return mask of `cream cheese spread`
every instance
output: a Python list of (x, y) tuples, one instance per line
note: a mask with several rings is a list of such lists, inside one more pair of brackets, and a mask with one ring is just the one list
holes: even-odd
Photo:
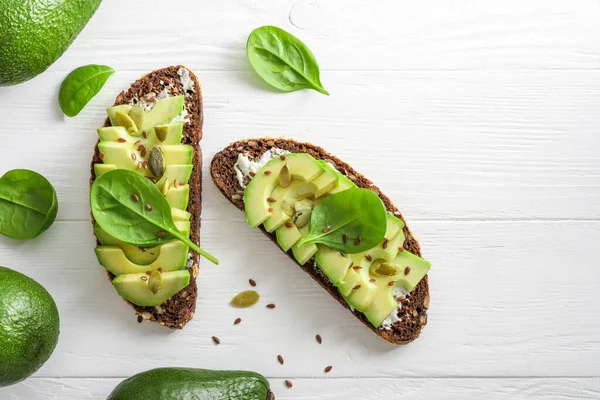
[(234, 168), (239, 183), (242, 188), (245, 188), (244, 179), (251, 176), (250, 172), (255, 174), (259, 172), (262, 167), (269, 161), (284, 154), (289, 154), (289, 151), (277, 148), (271, 148), (271, 149), (262, 154), (260, 158), (254, 161), (250, 160), (246, 154), (240, 153)]
[(190, 77), (190, 71), (182, 67), (177, 71), (177, 73), (180, 77), (180, 81), (183, 87), (183, 89), (186, 93), (189, 91), (194, 91), (194, 82)]
[[(402, 306), (398, 302), (398, 307), (384, 320), (380, 327), (380, 328), (384, 329), (388, 329), (396, 322), (400, 321), (398, 314)], [(393, 294), (394, 298), (405, 298), (408, 293), (405, 288), (401, 286), (398, 286), (394, 289)]]

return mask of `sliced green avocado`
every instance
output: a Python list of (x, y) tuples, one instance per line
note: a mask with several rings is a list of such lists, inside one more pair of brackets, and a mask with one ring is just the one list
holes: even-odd
[[(128, 259), (135, 264), (145, 265), (150, 264), (156, 260), (160, 252), (160, 246), (148, 248), (143, 248), (123, 242), (109, 235), (96, 223), (94, 226), (94, 232), (100, 243), (105, 246), (117, 246), (121, 248)], [(179, 242), (183, 246), (185, 245), (177, 240), (173, 242)]]
[(189, 248), (178, 241), (170, 241), (160, 245), (160, 252), (157, 258), (150, 264), (142, 265), (131, 262), (126, 256), (122, 248), (118, 246), (97, 246), (95, 250), (97, 258), (100, 264), (113, 274), (117, 275), (135, 273), (140, 273), (148, 271), (156, 271), (160, 267), (164, 271), (173, 271), (183, 269), (186, 265)]
[(109, 126), (107, 127), (102, 127), (97, 129), (98, 134), (100, 141), (106, 141), (115, 142), (119, 141), (119, 139), (127, 141), (134, 141), (138, 140), (137, 138), (133, 139), (133, 137), (129, 135), (128, 131), (124, 127), (120, 126)]
[[(174, 181), (177, 180), (178, 184), (186, 184), (191, 176), (193, 169), (193, 165), (185, 164), (187, 165), (167, 165), (164, 173), (160, 180), (155, 184), (159, 189), (168, 194), (168, 191), (172, 189)], [(168, 185), (167, 190), (164, 189), (165, 183), (169, 184)]]
[(117, 112), (122, 112), (126, 114), (128, 114), (132, 107), (131, 105), (116, 105), (118, 106), (113, 106), (107, 109), (107, 113), (112, 126), (118, 126), (116, 115)]
[[(303, 266), (309, 260), (317, 253), (318, 249), (317, 245), (313, 243), (310, 243), (299, 246), (295, 244), (292, 248), (292, 252), (296, 260)], [(298, 229), (302, 237), (306, 236), (309, 231), (309, 225), (307, 225)]]
[(338, 184), (341, 174), (326, 167), (324, 173), (319, 176), (313, 181), (311, 183), (315, 186), (314, 197), (317, 198), (332, 191)]
[(341, 283), (338, 287), (339, 291), (341, 292), (344, 297), (348, 297), (356, 286), (361, 282), (362, 278), (360, 274), (356, 270), (349, 268)]
[[(103, 161), (107, 164), (114, 164), (119, 169), (126, 169), (137, 172), (148, 177), (152, 174), (149, 169), (139, 167), (140, 161), (147, 160), (150, 149), (146, 148), (145, 153), (139, 150), (139, 147), (133, 143), (125, 143), (106, 141), (101, 141), (98, 145), (98, 149), (104, 156)], [(185, 164), (192, 165), (193, 149), (191, 146), (183, 145), (169, 145), (167, 146), (160, 146), (162, 153), (164, 162), (168, 167), (172, 165)]]
[(168, 190), (165, 196), (171, 207), (177, 208), (182, 210), (186, 210), (188, 206), (189, 200), (189, 194), (190, 188), (188, 184), (184, 184), (177, 187), (171, 186)]
[(174, 221), (190, 221), (191, 215), (189, 212), (176, 208), (172, 207), (171, 209), (171, 213)]
[(181, 231), (183, 233), (187, 236), (191, 235), (190, 234), (191, 229), (191, 225), (190, 221), (174, 221), (176, 226), (180, 232)]
[(105, 164), (97, 163), (95, 164), (94, 165), (94, 170), (96, 178), (107, 172), (117, 169), (116, 165), (112, 164)]
[(179, 270), (181, 271), (162, 272), (160, 282), (156, 282), (155, 278), (144, 273), (126, 274), (115, 277), (112, 283), (120, 296), (134, 304), (141, 306), (160, 306), (167, 300), (189, 285), (190, 279), (190, 274), (188, 270)]
[(354, 308), (360, 311), (365, 310), (371, 305), (375, 295), (378, 289), (376, 285), (372, 283), (367, 280), (360, 279), (355, 286), (358, 289), (353, 289), (349, 296), (346, 299), (349, 304)]
[(301, 239), (302, 235), (296, 226), (293, 223), (289, 222), (289, 226), (286, 224), (280, 227), (276, 231), (276, 235), (277, 241), (281, 248), (286, 252), (297, 242)]
[(317, 263), (323, 272), (327, 275), (334, 285), (339, 286), (343, 283), (346, 276), (352, 264), (352, 261), (350, 256), (331, 249), (331, 248), (319, 244), (317, 253), (315, 255)]
[(403, 246), (405, 240), (405, 236), (403, 230), (399, 230), (394, 238), (390, 240), (384, 239), (381, 243), (365, 252), (367, 254), (374, 260), (381, 259), (388, 261), (392, 261), (396, 256), (398, 254), (399, 248)]
[(164, 157), (164, 161), (166, 165), (187, 164), (192, 164), (194, 150), (192, 146), (178, 144), (180, 145), (166, 145), (160, 146)]
[(330, 190), (331, 195), (332, 194), (346, 190), (357, 186), (352, 181), (341, 173), (325, 160), (319, 160), (322, 166), (331, 171), (337, 173), (339, 178), (336, 186)]
[[(300, 180), (304, 182), (310, 182), (323, 173), (324, 169), (313, 157), (305, 153), (299, 153), (297, 154), (290, 154), (270, 160), (255, 176), (249, 183), (244, 192), (244, 198), (246, 218), (248, 222), (252, 227), (256, 227), (267, 220), (271, 215), (268, 208), (272, 208), (272, 203), (267, 201), (274, 189), (279, 183), (279, 176), (282, 168), (286, 164), (289, 171), (291, 180)], [(268, 175), (264, 171), (269, 171)]]
[(145, 116), (141, 131), (149, 132), (154, 127), (157, 125), (162, 125), (170, 123), (173, 119), (183, 111), (184, 107), (184, 95), (176, 96), (170, 97), (157, 101), (152, 109), (144, 114)]
[(180, 144), (183, 136), (183, 123), (171, 123), (173, 124), (158, 125), (154, 127), (151, 134), (149, 134), (149, 139), (154, 139), (153, 142), (160, 143), (167, 145), (176, 145)]
[(384, 238), (390, 240), (395, 237), (400, 230), (404, 228), (405, 225), (403, 221), (398, 218), (391, 213), (388, 212), (387, 221), (387, 227), (386, 232)]
[[(276, 201), (270, 203), (270, 208), (272, 208), (271, 215), (264, 223), (264, 227), (267, 232), (272, 232), (291, 220), (295, 213), (295, 205), (297, 201), (306, 199), (314, 196), (314, 186), (310, 183), (306, 183), (298, 180), (294, 180), (286, 187), (276, 186), (269, 196)], [(309, 203), (312, 205), (312, 201)]]
[(431, 266), (430, 262), (407, 251), (403, 251), (398, 254), (394, 260), (394, 263), (400, 266), (402, 273), (395, 279), (398, 284), (403, 286), (408, 292), (412, 291), (428, 272)]
[(121, 142), (126, 142), (133, 143), (139, 141), (144, 144), (147, 148), (151, 148), (157, 145), (180, 145), (183, 133), (183, 123), (174, 123), (172, 124), (161, 125), (156, 127), (147, 134), (147, 138), (136, 136), (131, 136), (125, 127), (113, 125), (115, 126), (102, 127), (97, 130), (100, 141)]

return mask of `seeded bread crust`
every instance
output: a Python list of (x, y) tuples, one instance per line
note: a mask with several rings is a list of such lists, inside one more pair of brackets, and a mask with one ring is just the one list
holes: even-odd
[[(284, 149), (293, 153), (307, 153), (318, 159), (326, 160), (336, 167), (336, 169), (353, 181), (357, 186), (372, 190), (381, 198), (387, 209), (405, 222), (404, 233), (406, 237), (404, 248), (414, 254), (421, 256), (420, 246), (408, 227), (402, 215), (388, 197), (381, 193), (379, 189), (369, 180), (354, 170), (351, 166), (317, 146), (309, 143), (304, 143), (289, 139), (277, 138), (258, 138), (237, 141), (215, 155), (211, 163), (210, 171), (214, 182), (221, 192), (240, 210), (244, 211), (243, 191), (238, 182), (234, 166), (240, 153), (245, 153), (251, 160), (260, 158), (262, 154), (272, 148)], [(428, 281), (427, 275), (406, 298), (401, 300), (402, 306), (398, 314), (400, 320), (387, 329), (375, 328), (361, 312), (351, 309), (337, 289), (326, 276), (310, 261), (303, 265), (298, 264), (290, 250), (286, 253), (295, 262), (357, 318), (379, 336), (391, 343), (397, 345), (404, 345), (416, 339), (427, 322), (427, 311), (430, 300)], [(261, 225), (260, 229), (278, 246), (275, 233), (267, 233)], [(250, 178), (246, 178), (246, 185)]]
[[(194, 73), (190, 70), (190, 77), (194, 83), (194, 91), (189, 91), (185, 93), (177, 71), (184, 66), (178, 65), (153, 71), (134, 82), (128, 90), (122, 92), (117, 96), (114, 105), (133, 104), (150, 92), (157, 94), (166, 88), (171, 96), (185, 95), (185, 107), (189, 116), (188, 122), (184, 125), (182, 143), (194, 147), (193, 171), (189, 181), (190, 189), (190, 200), (187, 210), (191, 215), (191, 240), (200, 246), (199, 234), (200, 228), (201, 202), (202, 154), (199, 142), (202, 138), (203, 116), (203, 106), (200, 82)], [(187, 268), (190, 272), (191, 277), (189, 285), (159, 307), (141, 307), (128, 302), (135, 309), (136, 315), (144, 319), (155, 322), (167, 327), (175, 329), (181, 329), (193, 318), (196, 307), (197, 291), (196, 278), (198, 274), (199, 255), (190, 250), (191, 266)], [(95, 179), (94, 164), (101, 162), (97, 143), (95, 147), (91, 165), (90, 187)], [(103, 126), (111, 126), (110, 121), (107, 117)], [(111, 281), (116, 277), (109, 272), (108, 276)]]

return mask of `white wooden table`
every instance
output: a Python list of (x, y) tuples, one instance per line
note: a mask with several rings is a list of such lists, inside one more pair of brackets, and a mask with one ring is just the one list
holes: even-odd
[[(61, 340), (51, 360), (31, 380), (0, 390), (0, 399), (104, 399), (119, 381), (135, 373), (161, 365), (254, 370), (268, 376), (278, 399), (600, 399), (600, 33), (600, 2), (596, 0), (413, 1), (313, 0), (126, 1), (106, 0), (74, 45), (44, 74), (25, 84), (0, 90), (0, 172), (22, 167), (40, 171), (52, 181), (59, 195), (59, 216), (50, 230), (36, 240), (20, 242), (0, 238), (0, 264), (24, 272), (41, 282), (54, 296), (61, 312)], [(393, 348), (362, 326), (259, 233), (246, 225), (241, 214), (215, 188), (207, 172), (211, 156), (235, 139), (263, 135), (292, 137), (323, 145), (372, 179), (398, 204), (422, 244), (424, 256), (432, 261), (430, 320), (420, 339), (404, 348)], [(95, 258), (88, 202), (89, 163), (98, 128), (118, 92), (146, 71), (176, 63), (184, 63), (201, 77), (205, 102), (203, 247), (221, 258), (220, 268), (203, 261), (196, 318), (182, 331), (173, 332), (149, 323), (138, 324), (132, 310), (117, 296)], [(268, 89), (248, 67), (244, 44), (251, 29), (266, 24), (278, 25), (302, 38), (316, 54), (330, 98), (309, 90), (285, 95)], [(56, 101), (59, 83), (71, 69), (86, 63), (108, 64), (118, 71), (78, 118), (62, 117)], [(256, 279), (263, 305), (240, 311), (227, 305), (233, 295), (248, 288), (248, 278)], [(324, 339), (320, 347), (313, 338), (318, 332)], [(290, 379), (295, 387), (286, 389), (282, 380)], [(222, 339), (219, 347), (212, 343), (213, 334)], [(273, 311), (262, 307), (271, 302), (278, 304)], [(275, 359), (279, 353), (286, 359), (283, 366)], [(334, 366), (330, 374), (322, 373), (326, 365)], [(233, 327), (236, 316), (244, 321)]]

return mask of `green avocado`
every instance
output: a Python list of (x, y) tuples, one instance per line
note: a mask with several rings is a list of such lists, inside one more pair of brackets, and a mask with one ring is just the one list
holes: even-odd
[(171, 209), (171, 213), (174, 221), (190, 221), (191, 217), (191, 214), (187, 211), (172, 207)]
[(117, 121), (116, 115), (119, 111), (123, 113), (128, 114), (132, 108), (132, 106), (130, 105), (124, 104), (122, 105), (112, 106), (106, 110), (110, 121), (112, 126), (117, 126), (119, 125)]
[[(314, 198), (314, 187), (311, 183), (307, 183), (297, 180), (292, 180), (288, 186), (284, 187), (280, 186), (276, 186), (269, 197), (276, 201), (270, 202), (271, 215), (268, 219), (264, 221), (264, 227), (267, 232), (272, 232), (291, 220), (295, 213), (295, 205), (297, 201), (304, 200), (309, 201), (309, 198)], [(314, 202), (310, 201), (310, 208)]]
[(156, 271), (160, 267), (164, 271), (174, 271), (183, 269), (186, 265), (189, 247), (184, 244), (180, 241), (170, 241), (160, 245), (160, 250), (155, 260), (151, 264), (142, 265), (134, 263), (128, 259), (123, 249), (118, 246), (97, 246), (95, 250), (98, 262), (114, 275), (138, 273), (149, 271)]
[(165, 193), (172, 189), (175, 181), (179, 184), (187, 184), (191, 175), (193, 171), (193, 165), (189, 164), (184, 165), (167, 165), (164, 173), (160, 180), (157, 181), (156, 186)]
[(107, 172), (117, 169), (116, 165), (112, 164), (104, 164), (96, 163), (98, 164), (94, 164), (94, 171), (96, 178)]
[(352, 264), (351, 256), (346, 254), (343, 255), (339, 252), (319, 244), (317, 246), (318, 250), (315, 256), (317, 264), (321, 269), (336, 286), (338, 286), (342, 284)]
[(147, 400), (151, 399), (162, 400), (275, 400), (274, 396), (270, 389), (269, 382), (261, 375), (257, 373), (244, 371), (217, 371), (201, 369), (183, 368), (159, 368), (137, 374), (123, 381), (112, 391), (106, 400)]
[(160, 125), (154, 126), (153, 133), (149, 135), (149, 139), (156, 140), (156, 143), (161, 143), (165, 145), (175, 145), (180, 144), (183, 136), (183, 123), (169, 123), (171, 124)]
[[(296, 245), (292, 246), (292, 253), (295, 259), (303, 266), (309, 260), (317, 253), (318, 249), (317, 245), (312, 243), (308, 243), (300, 246)], [(307, 225), (298, 229), (302, 237), (306, 236), (309, 231), (309, 225)]]
[(156, 126), (168, 124), (184, 110), (185, 98), (183, 95), (170, 97), (157, 101), (151, 111), (146, 112), (144, 122), (140, 130), (148, 132)]
[(35, 372), (49, 359), (57, 344), (60, 330), (59, 317), (57, 307), (52, 297), (41, 285), (32, 279), (20, 273), (4, 267), (0, 267), (0, 387), (7, 386), (17, 383), (29, 377)]
[(177, 208), (185, 211), (188, 207), (189, 199), (189, 192), (190, 188), (188, 184), (183, 185), (179, 185), (178, 187), (171, 186), (167, 191), (165, 196), (171, 207)]
[(167, 300), (189, 285), (190, 279), (190, 274), (188, 270), (180, 270), (176, 271), (154, 272), (150, 275), (143, 273), (137, 273), (125, 274), (117, 276), (113, 279), (113, 285), (120, 296), (134, 304), (140, 306), (160, 306)]
[(14, 0), (1, 0), (0, 5), (0, 86), (10, 86), (26, 81), (45, 71), (72, 43), (93, 15), (100, 4), (102, 0), (38, 0), (34, 1)]
[(160, 253), (160, 246), (147, 248), (143, 248), (123, 242), (109, 235), (96, 223), (94, 226), (94, 232), (100, 243), (104, 246), (117, 246), (121, 248), (128, 260), (136, 264), (147, 265), (155, 261)]
[(284, 225), (280, 227), (276, 230), (276, 238), (278, 243), (282, 249), (286, 252), (297, 242), (303, 237), (298, 229), (293, 223), (289, 222)]
[(324, 160), (318, 160), (325, 169), (335, 173), (339, 176), (338, 177), (337, 185), (330, 190), (330, 194), (332, 194), (356, 187), (356, 186), (350, 179), (343, 175), (338, 171), (330, 164)]

